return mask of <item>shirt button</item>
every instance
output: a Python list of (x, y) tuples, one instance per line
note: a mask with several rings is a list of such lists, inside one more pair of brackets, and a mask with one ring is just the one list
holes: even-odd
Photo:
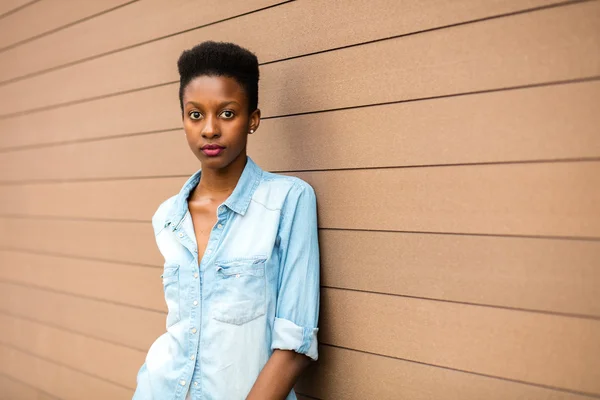
[(198, 305), (198, 301), (196, 299), (193, 303), (194, 306), (197, 306)]
[(190, 358), (190, 360), (193, 360), (191, 361), (195, 360), (195, 355), (191, 355)]
[(197, 329), (196, 328), (192, 328), (191, 331), (194, 335), (197, 331)]
[(240, 274), (237, 274), (235, 275), (237, 279), (238, 278), (240, 277)]
[(198, 382), (194, 382), (194, 386), (198, 386)]
[(185, 380), (182, 380), (179, 382), (181, 386), (185, 386), (185, 382), (186, 384)]
[(180, 232), (179, 235), (179, 237), (183, 237), (183, 232)]
[(211, 254), (212, 252), (212, 250), (206, 250), (206, 254)]
[(217, 228), (218, 227), (220, 229), (223, 227), (222, 224), (218, 224)]
[(199, 274), (198, 276), (198, 273), (194, 273), (194, 278), (198, 278)]

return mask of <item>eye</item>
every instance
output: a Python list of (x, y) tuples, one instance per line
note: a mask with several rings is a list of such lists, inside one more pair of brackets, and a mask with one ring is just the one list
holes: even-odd
[(190, 119), (195, 120), (199, 120), (202, 116), (200, 112), (198, 111), (190, 111), (188, 115)]
[(221, 114), (225, 119), (229, 119), (233, 118), (235, 114), (234, 115), (233, 111), (228, 110), (224, 110)]

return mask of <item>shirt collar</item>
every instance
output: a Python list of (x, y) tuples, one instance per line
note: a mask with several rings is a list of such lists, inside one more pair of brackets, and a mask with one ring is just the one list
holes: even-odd
[[(225, 200), (224, 204), (233, 211), (243, 216), (246, 212), (255, 191), (260, 182), (263, 170), (247, 155), (247, 161), (236, 186), (230, 196)], [(180, 191), (170, 209), (165, 220), (165, 227), (171, 225), (173, 229), (179, 225), (188, 210), (188, 205), (187, 200), (191, 192), (199, 183), (201, 176), (201, 168), (191, 176), (187, 180)]]

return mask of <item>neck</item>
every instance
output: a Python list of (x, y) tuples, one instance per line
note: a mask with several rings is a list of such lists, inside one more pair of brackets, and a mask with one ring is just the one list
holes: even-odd
[(203, 165), (200, 181), (194, 193), (196, 197), (213, 196), (217, 197), (228, 196), (235, 188), (240, 178), (246, 164), (246, 156), (242, 154), (238, 158), (231, 162), (227, 167), (221, 169), (205, 168)]

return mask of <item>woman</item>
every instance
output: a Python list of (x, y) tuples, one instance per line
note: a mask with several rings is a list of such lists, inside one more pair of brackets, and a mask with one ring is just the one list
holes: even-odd
[(317, 326), (319, 303), (319, 250), (317, 232), (316, 200), (313, 188), (302, 179), (263, 171), (246, 153), (248, 134), (256, 133), (260, 122), (260, 111), (257, 107), (259, 70), (256, 55), (234, 44), (209, 41), (183, 52), (178, 62), (180, 78), (179, 96), (185, 134), (190, 148), (200, 162), (201, 168), (188, 179), (179, 193), (168, 199), (159, 206), (152, 219), (157, 244), (165, 260), (162, 278), (168, 311), (165, 333), (153, 343), (137, 376), (136, 400), (180, 400), (186, 399), (242, 400), (297, 399), (292, 389), (297, 378), (310, 361), (317, 359)]

